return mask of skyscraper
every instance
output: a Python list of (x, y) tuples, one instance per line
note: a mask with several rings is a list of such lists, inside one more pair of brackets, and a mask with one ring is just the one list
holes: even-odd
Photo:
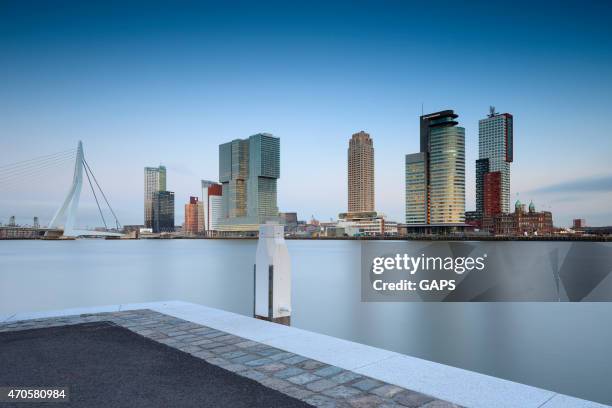
[(490, 113), (487, 118), (479, 120), (479, 159), (476, 164), (477, 170), (476, 199), (476, 212), (482, 216), (484, 213), (484, 184), (478, 182), (479, 168), (479, 162), (486, 159), (488, 162), (488, 167), (485, 172), (500, 172), (500, 194), (501, 212), (506, 213), (510, 212), (510, 164), (513, 160), (513, 115), (506, 113), (500, 114), (495, 112), (495, 108), (490, 106)]
[(349, 142), (348, 155), (348, 213), (371, 212), (375, 211), (374, 161), (374, 151), (372, 139), (368, 133), (361, 131), (352, 135)]
[(420, 144), (421, 152), (413, 154), (406, 155), (406, 223), (410, 225), (430, 225), (451, 226), (462, 225), (465, 219), (465, 129), (457, 126), (456, 115), (452, 109), (420, 116)]
[(203, 180), (201, 181), (202, 191), (202, 200), (204, 216), (204, 231), (207, 233), (218, 230), (220, 220), (221, 220), (223, 211), (222, 200), (222, 184), (213, 181)]
[(146, 228), (153, 228), (153, 196), (156, 191), (166, 191), (166, 168), (161, 165), (158, 167), (144, 167), (144, 224)]
[(174, 218), (174, 206), (175, 202), (174, 197), (174, 192), (166, 191), (158, 191), (153, 193), (152, 208), (153, 218), (152, 227), (153, 233), (168, 232), (173, 232), (175, 227)]
[(277, 180), (280, 176), (280, 139), (266, 133), (260, 133), (243, 140), (238, 139), (219, 146), (219, 180), (222, 184), (222, 217), (219, 224), (219, 231), (258, 231), (259, 225), (270, 219), (278, 220), (277, 193)]
[(185, 210), (184, 214), (185, 218), (184, 224), (183, 231), (188, 234), (199, 234), (204, 232), (204, 212), (203, 203), (199, 201), (198, 197), (190, 197), (189, 203), (185, 204)]

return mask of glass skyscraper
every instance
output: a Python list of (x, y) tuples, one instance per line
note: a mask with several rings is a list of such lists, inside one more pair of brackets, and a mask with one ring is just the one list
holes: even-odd
[(154, 233), (167, 232), (173, 232), (175, 227), (174, 222), (174, 204), (175, 206), (174, 192), (166, 191), (158, 191), (153, 194), (152, 208), (153, 216), (153, 222), (152, 229)]
[(166, 168), (161, 165), (158, 167), (144, 167), (144, 224), (146, 228), (153, 228), (153, 196), (157, 191), (166, 191)]
[(280, 176), (280, 139), (266, 133), (260, 133), (243, 140), (239, 139), (223, 144), (219, 146), (219, 180), (222, 185), (222, 216), (219, 223), (219, 231), (257, 231), (260, 224), (272, 219), (278, 220), (277, 194), (277, 180)]
[[(482, 168), (483, 164), (479, 164), (483, 160), (488, 160), (488, 166), (486, 172), (501, 172), (501, 190), (500, 194), (501, 210), (504, 213), (510, 213), (510, 164), (513, 160), (513, 115), (506, 113), (500, 114), (495, 112), (495, 108), (491, 107), (488, 117), (479, 121), (479, 159), (476, 164), (477, 168), (476, 203), (476, 211), (481, 216), (483, 215), (484, 203), (484, 194), (485, 186), (483, 181), (479, 182), (479, 170), (482, 174)], [(484, 181), (484, 173), (482, 176)]]
[(406, 223), (410, 225), (424, 225), (455, 226), (462, 225), (465, 221), (465, 128), (455, 126), (459, 123), (455, 120), (458, 116), (451, 110), (447, 110), (426, 115), (420, 116), (420, 142), (421, 152), (413, 154), (406, 155), (406, 169), (405, 173), (406, 183)]

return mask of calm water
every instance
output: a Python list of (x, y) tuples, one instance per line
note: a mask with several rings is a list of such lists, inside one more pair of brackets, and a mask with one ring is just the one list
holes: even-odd
[[(612, 390), (609, 385), (612, 377), (612, 303), (360, 303), (360, 243), (349, 241), (288, 241), (293, 265), (293, 307), (292, 324), (297, 327), (346, 339), (612, 405)], [(168, 240), (111, 241), (78, 240), (74, 241), (0, 241), (0, 314), (101, 305), (164, 300), (185, 300), (247, 315), (252, 313), (252, 269), (256, 241)]]

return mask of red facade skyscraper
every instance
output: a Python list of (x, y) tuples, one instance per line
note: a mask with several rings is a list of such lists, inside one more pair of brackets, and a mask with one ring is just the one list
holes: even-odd
[(493, 216), (502, 212), (502, 181), (501, 172), (498, 171), (494, 172), (488, 172), (484, 174), (483, 190), (484, 200), (484, 216)]

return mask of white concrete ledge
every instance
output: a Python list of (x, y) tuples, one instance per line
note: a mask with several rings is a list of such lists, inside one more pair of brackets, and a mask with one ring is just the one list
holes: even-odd
[(229, 333), (349, 370), (392, 384), (423, 393), (470, 408), (604, 408), (608, 406), (564, 395), (534, 387), (401, 354), (325, 335), (263, 321), (233, 313), (181, 301), (138, 303), (32, 313), (20, 313), (6, 318), (5, 322), (41, 318), (126, 310), (149, 309)]

